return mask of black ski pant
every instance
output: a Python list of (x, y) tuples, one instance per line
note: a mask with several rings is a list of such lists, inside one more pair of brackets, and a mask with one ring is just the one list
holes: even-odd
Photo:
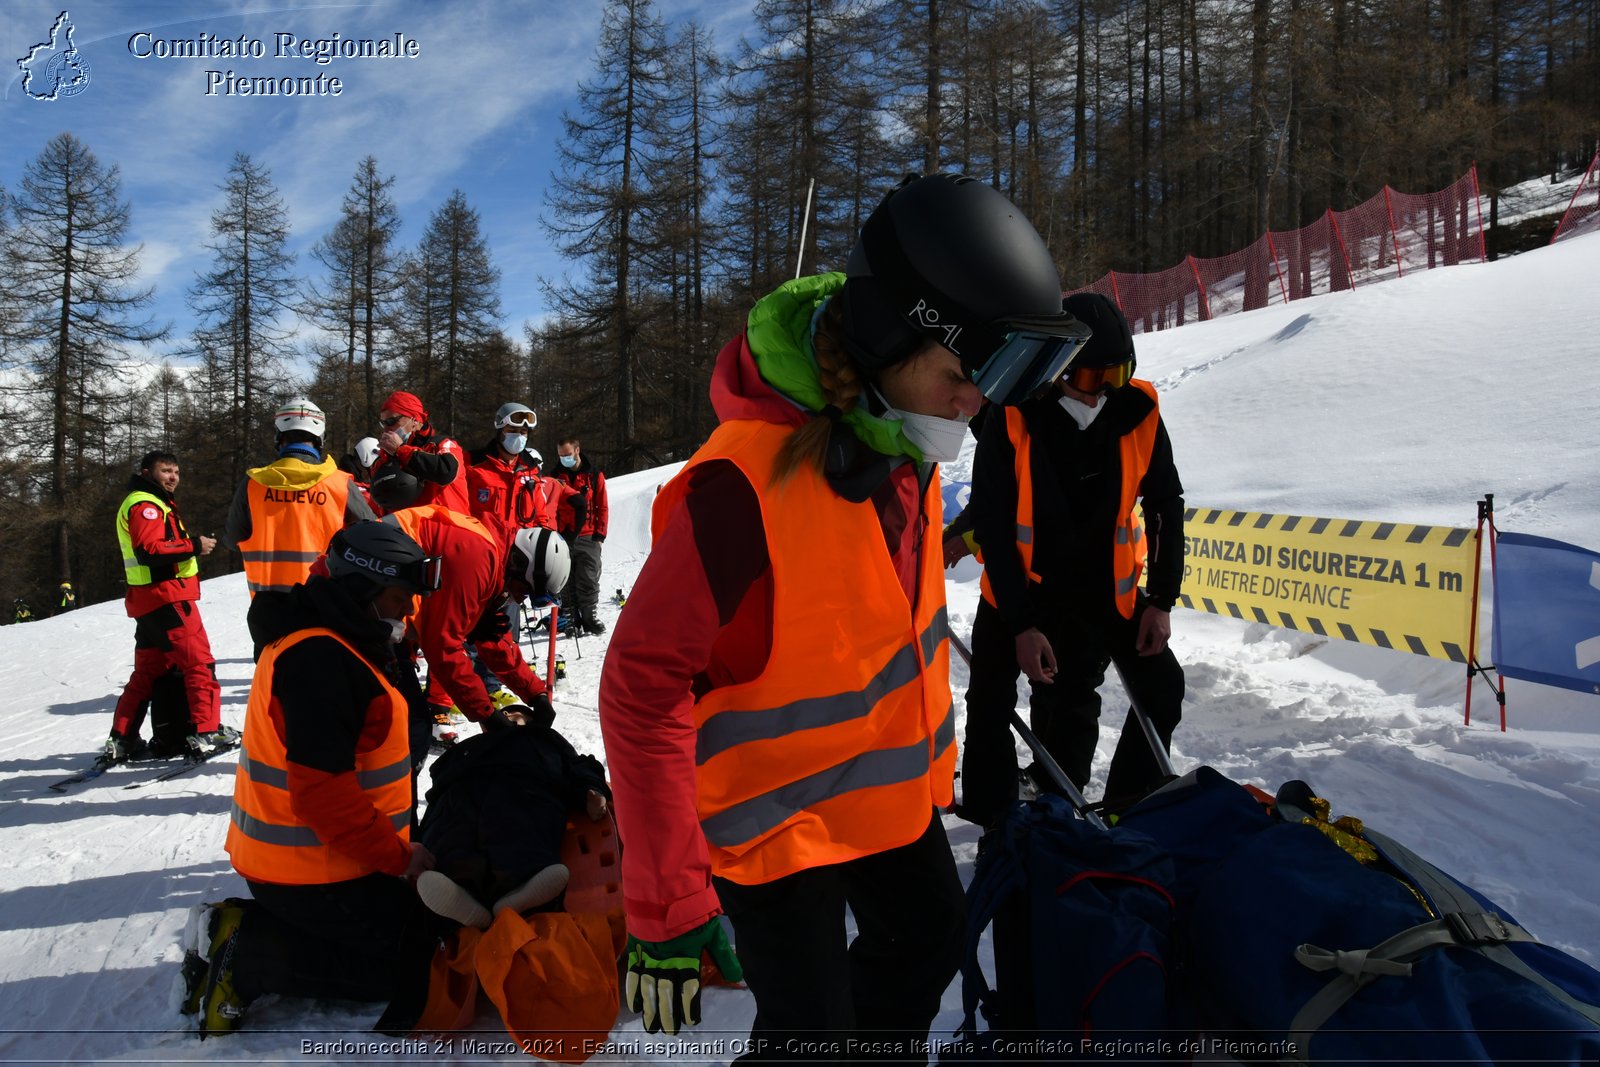
[(247, 1001), (265, 993), (372, 1002), (416, 998), (425, 992), (431, 958), (439, 937), (452, 925), (429, 912), (407, 880), (377, 873), (356, 879), (319, 885), (285, 885), (248, 881), (256, 903), (241, 923), (233, 966), (236, 989)]
[[(717, 877), (713, 882), (735, 933), (735, 946), (756, 1004), (750, 1051), (742, 1060), (898, 1060), (925, 1064), (929, 1029), (961, 961), (965, 898), (942, 822), (935, 812), (923, 836), (908, 845), (838, 864), (810, 868), (765, 884), (739, 885)], [(845, 909), (855, 918), (857, 937), (847, 943)]]
[(595, 620), (600, 586), (602, 566), (602, 544), (589, 535), (580, 535), (571, 541), (572, 557), (570, 587), (563, 597), (564, 602), (570, 605), (570, 610), (575, 621), (587, 622)]
[[(1101, 703), (1098, 691), (1112, 662), (1119, 668), (1131, 699), (1147, 713), (1166, 747), (1181, 717), (1184, 671), (1169, 648), (1147, 657), (1136, 652), (1137, 621), (1147, 606), (1141, 594), (1132, 619), (1124, 619), (1111, 604), (1098, 613), (1064, 609), (1042, 630), (1056, 655), (1057, 673), (1051, 684), (1030, 683), (1030, 727), (1080, 790), (1087, 785), (1098, 740)], [(1010, 716), (1016, 705), (1019, 670), (1014, 639), (996, 608), (980, 600), (974, 624), (961, 780), (963, 813), (983, 825), (994, 825), (1018, 795), (1018, 766)], [(1162, 771), (1130, 707), (1107, 775), (1106, 798), (1116, 804), (1137, 798), (1162, 783)]]

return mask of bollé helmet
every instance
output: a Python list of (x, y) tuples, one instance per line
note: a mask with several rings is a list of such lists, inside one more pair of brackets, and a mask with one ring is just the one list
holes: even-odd
[(1003, 404), (1017, 403), (1056, 380), (1088, 336), (1088, 330), (1061, 306), (1061, 283), (1048, 250), (1032, 225), (1007, 198), (983, 182), (957, 175), (910, 176), (869, 215), (847, 262), (844, 298), (845, 348), (870, 379), (914, 352), (930, 338), (957, 354), (969, 379), (990, 399)]
[(520, 579), (528, 584), (534, 596), (557, 597), (567, 584), (571, 565), (570, 551), (562, 538), (547, 528), (537, 527), (518, 530), (514, 537), (507, 563), (508, 578)]
[(278, 408), (274, 415), (274, 425), (277, 433), (281, 434), (293, 431), (300, 431), (314, 436), (320, 444), (324, 434), (326, 421), (324, 413), (321, 408), (304, 395), (291, 398)]
[(400, 587), (414, 594), (428, 595), (439, 587), (439, 557), (427, 557), (414, 539), (397, 527), (377, 520), (363, 520), (337, 531), (330, 541), (326, 556), (326, 564), (329, 577), (346, 585), (362, 600), (370, 599), (382, 587)]

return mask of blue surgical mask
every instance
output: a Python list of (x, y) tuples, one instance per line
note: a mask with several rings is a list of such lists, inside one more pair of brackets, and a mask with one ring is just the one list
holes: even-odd
[(560, 461), (563, 467), (569, 469), (574, 469), (578, 463), (578, 456), (575, 454), (559, 455)]
[(520, 454), (526, 448), (527, 440), (527, 434), (513, 434), (502, 437), (501, 442), (505, 451), (514, 454)]

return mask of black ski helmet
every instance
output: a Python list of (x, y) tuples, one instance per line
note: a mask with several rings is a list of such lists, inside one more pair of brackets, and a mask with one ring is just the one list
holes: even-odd
[(1088, 333), (1062, 306), (1059, 276), (1046, 246), (1032, 225), (1006, 197), (981, 181), (950, 173), (907, 177), (868, 217), (847, 262), (843, 292), (846, 349), (870, 379), (910, 355), (930, 338), (958, 355), (965, 373), (993, 400), (1011, 404), (1058, 376)]
[(1098, 293), (1088, 291), (1071, 294), (1063, 299), (1062, 307), (1086, 325), (1093, 334), (1073, 362), (1074, 367), (1109, 367), (1135, 360), (1131, 331), (1125, 316), (1112, 300)]
[(369, 489), (373, 502), (386, 512), (401, 510), (416, 503), (422, 492), (422, 485), (419, 479), (395, 465), (391, 465), (371, 481)]
[(351, 588), (361, 600), (371, 599), (383, 587), (400, 587), (414, 594), (429, 594), (438, 587), (438, 557), (427, 557), (416, 541), (398, 527), (376, 520), (362, 520), (342, 529), (335, 534), (329, 544), (326, 557), (329, 577)]

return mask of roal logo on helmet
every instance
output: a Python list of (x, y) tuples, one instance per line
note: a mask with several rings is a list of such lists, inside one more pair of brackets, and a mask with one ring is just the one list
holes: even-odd
[(929, 307), (925, 298), (920, 298), (909, 314), (916, 317), (920, 324), (926, 328), (939, 330), (944, 333), (943, 346), (959, 356), (961, 352), (955, 343), (963, 327), (957, 325), (940, 325), (940, 311)]

